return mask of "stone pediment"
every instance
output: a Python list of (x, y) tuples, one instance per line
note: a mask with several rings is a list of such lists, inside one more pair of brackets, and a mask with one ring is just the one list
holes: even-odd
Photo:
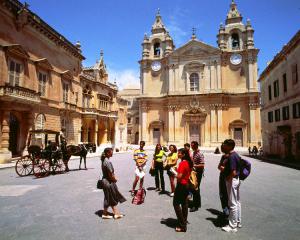
[(62, 72), (61, 71), (61, 75), (64, 79), (71, 80), (73, 79), (73, 75), (71, 74), (70, 70), (67, 70)]
[(41, 67), (42, 68), (50, 70), (54, 69), (53, 68), (51, 64), (46, 58), (41, 58), (43, 59), (39, 59), (34, 61), (36, 65)]
[(30, 57), (26, 50), (20, 45), (18, 44), (13, 44), (9, 45), (4, 45), (3, 48), (9, 53), (25, 59), (28, 59)]
[(170, 55), (173, 56), (189, 56), (200, 55), (204, 56), (211, 55), (217, 55), (221, 53), (221, 50), (217, 48), (204, 43), (200, 41), (195, 39), (188, 42), (188, 43), (177, 49)]

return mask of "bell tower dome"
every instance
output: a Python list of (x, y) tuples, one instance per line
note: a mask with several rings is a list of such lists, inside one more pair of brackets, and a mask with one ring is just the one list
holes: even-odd
[(169, 54), (173, 51), (175, 47), (173, 41), (162, 20), (162, 18), (160, 14), (160, 10), (158, 9), (155, 19), (155, 21), (152, 26), (151, 30), (151, 34), (149, 37), (145, 33), (144, 39), (142, 43), (143, 51), (142, 55), (142, 59), (160, 59)]
[(217, 42), (220, 49), (224, 51), (239, 51), (254, 48), (254, 41), (253, 36), (254, 30), (251, 25), (249, 18), (246, 25), (246, 27), (242, 21), (243, 19), (242, 15), (237, 8), (237, 5), (234, 0), (231, 1), (230, 8), (225, 21), (225, 26), (222, 22), (220, 25), (219, 32), (217, 36), (218, 40)]

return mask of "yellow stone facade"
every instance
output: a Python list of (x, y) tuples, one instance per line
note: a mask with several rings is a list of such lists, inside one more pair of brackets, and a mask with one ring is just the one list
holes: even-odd
[(300, 76), (300, 30), (295, 35), (274, 58), (260, 76), (259, 80), (261, 83), (261, 92), (262, 108), (261, 112), (262, 118), (263, 151), (265, 155), (270, 155), (290, 160), (295, 159), (300, 160)]
[(140, 61), (141, 93), (138, 98), (139, 106), (139, 138), (150, 145), (158, 143), (182, 145), (193, 140), (198, 141), (201, 146), (212, 147), (219, 146), (222, 141), (227, 138), (233, 138), (238, 146), (246, 147), (261, 144), (259, 93), (257, 82), (257, 57), (259, 50), (254, 47), (253, 35), (254, 31), (249, 20), (243, 24), (241, 15), (237, 9), (236, 3), (232, 2), (227, 16), (225, 25), (221, 24), (218, 35), (218, 47), (211, 46), (197, 39), (194, 32), (191, 40), (176, 50), (172, 39), (163, 23), (160, 13), (158, 12), (149, 37), (145, 35), (142, 45), (142, 57)]
[(114, 145), (116, 123), (118, 116), (118, 107), (116, 102), (117, 86), (108, 82), (108, 77), (103, 60), (103, 54), (101, 54), (100, 61), (90, 68), (82, 68), (82, 56), (79, 42), (74, 45), (57, 32), (36, 15), (28, 9), (28, 5), (15, 0), (2, 0), (0, 11), (0, 162), (10, 161), (11, 157), (22, 155), (25, 147), (28, 130), (41, 128), (59, 131), (63, 131), (69, 144), (78, 144), (78, 142), (91, 142), (99, 146)]

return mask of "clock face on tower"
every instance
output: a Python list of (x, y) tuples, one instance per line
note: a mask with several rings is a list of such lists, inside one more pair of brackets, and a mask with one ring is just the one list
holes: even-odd
[(242, 61), (242, 56), (240, 54), (236, 53), (235, 53), (231, 55), (230, 60), (231, 64), (235, 65), (239, 65)]
[(161, 68), (161, 63), (158, 61), (154, 61), (153, 63), (152, 61), (151, 68), (152, 70), (156, 72), (160, 70)]

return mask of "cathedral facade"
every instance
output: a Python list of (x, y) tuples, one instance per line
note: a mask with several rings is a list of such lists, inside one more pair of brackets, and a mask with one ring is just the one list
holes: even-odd
[(259, 51), (254, 45), (253, 35), (254, 31), (249, 20), (245, 25), (242, 21), (242, 16), (238, 10), (236, 3), (232, 0), (225, 25), (221, 24), (217, 36), (218, 48), (198, 40), (194, 33), (188, 42), (175, 50), (174, 43), (163, 22), (159, 11), (152, 27), (150, 36), (145, 35), (142, 44), (142, 58), (140, 62), (141, 93), (138, 98), (139, 108), (139, 139), (150, 145), (158, 143), (182, 145), (186, 142), (198, 141), (200, 146), (211, 147), (219, 146), (224, 139), (231, 138), (235, 140), (237, 146), (247, 147), (261, 144), (261, 131), (259, 99), (260, 95), (257, 83), (257, 56)]

